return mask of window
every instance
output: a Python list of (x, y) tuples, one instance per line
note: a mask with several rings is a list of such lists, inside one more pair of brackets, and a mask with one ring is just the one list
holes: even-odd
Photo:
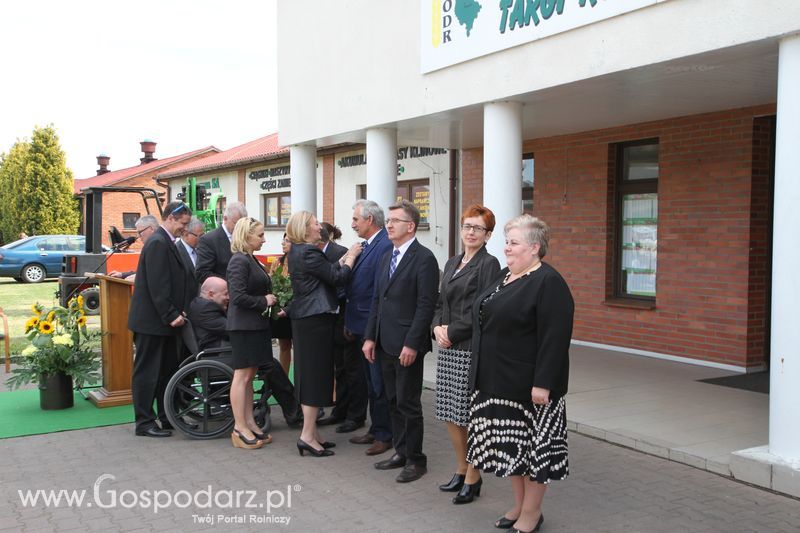
[(128, 230), (135, 230), (135, 225), (136, 221), (140, 218), (140, 213), (124, 212), (122, 216), (123, 218), (123, 229)]
[(533, 214), (534, 182), (534, 157), (533, 153), (523, 154), (522, 167), (522, 212), (528, 214)]
[(283, 228), (288, 222), (291, 212), (291, 197), (289, 193), (279, 194), (263, 195), (264, 203), (263, 202), (264, 212), (263, 220), (266, 227), (277, 228)]
[(52, 237), (39, 241), (37, 246), (39, 250), (44, 251), (67, 251), (67, 242), (65, 237)]
[(616, 163), (616, 185), (615, 204), (616, 208), (615, 227), (616, 243), (614, 261), (615, 268), (614, 283), (614, 297), (654, 300), (656, 296), (658, 203), (659, 147), (657, 140), (649, 140), (632, 143), (625, 143), (617, 146)]
[(430, 194), (428, 179), (413, 180), (398, 182), (397, 187), (397, 201), (407, 200), (413, 203), (420, 212), (420, 228), (429, 228), (429, 222)]
[(67, 242), (68, 240), (68, 251), (85, 251), (85, 237), (68, 237)]
[(365, 184), (359, 184), (357, 185), (356, 186), (356, 200), (362, 200), (367, 199), (367, 185)]

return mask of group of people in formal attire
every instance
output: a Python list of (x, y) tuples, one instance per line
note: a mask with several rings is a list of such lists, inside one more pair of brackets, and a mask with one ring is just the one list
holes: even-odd
[[(433, 253), (415, 238), (421, 215), (412, 202), (400, 201), (384, 210), (374, 202), (362, 199), (354, 204), (351, 227), (361, 240), (349, 248), (336, 244), (339, 229), (319, 222), (311, 212), (298, 211), (289, 218), (283, 243), (284, 256), (276, 262), (290, 279), (293, 296), (276, 314), (268, 311), (278, 305), (269, 272), (255, 256), (265, 242), (264, 224), (248, 215), (238, 201), (227, 207), (221, 227), (204, 235), (186, 205), (176, 201), (166, 205), (161, 223), (148, 236), (137, 268), (129, 321), (136, 347), (133, 386), (137, 436), (168, 437), (170, 428), (162, 408), (164, 388), (182, 353), (178, 332), (189, 316), (201, 347), (229, 341), (234, 372), (230, 394), (234, 421), (232, 444), (238, 448), (257, 449), (273, 441), (253, 419), (253, 380), (259, 369), (268, 369), (267, 378), (289, 425), (301, 429), (296, 444), (299, 454), (320, 457), (333, 456), (335, 444), (323, 438), (319, 427), (336, 424), (337, 433), (350, 433), (371, 422), (365, 434), (349, 439), (356, 444), (369, 444), (368, 456), (392, 450), (392, 456), (373, 465), (379, 470), (400, 469), (396, 482), (415, 482), (427, 473), (422, 396), (424, 356), (437, 345), (435, 418), (446, 423), (454, 454), (455, 473), (439, 490), (454, 493), (453, 504), (468, 504), (481, 495), (482, 472), (510, 478), (514, 499), (494, 527), (516, 531), (538, 531), (543, 522), (541, 505), (548, 483), (569, 475), (565, 405), (574, 304), (567, 282), (545, 261), (551, 230), (541, 219), (522, 214), (503, 225), (506, 269), (485, 248), (498, 222), (489, 208), (474, 204), (463, 212), (460, 227), (462, 252), (448, 260), (441, 272)], [(272, 357), (272, 338), (280, 339), (280, 363)], [(287, 377), (293, 352), (294, 385)], [(336, 403), (329, 417), (319, 414)]]

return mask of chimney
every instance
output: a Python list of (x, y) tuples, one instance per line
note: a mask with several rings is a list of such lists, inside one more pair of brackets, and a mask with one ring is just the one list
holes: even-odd
[(155, 149), (157, 143), (148, 139), (144, 139), (146, 140), (140, 142), (141, 149), (145, 156), (140, 159), (141, 164), (146, 164), (157, 159), (153, 156)]
[(109, 172), (108, 167), (110, 161), (110, 157), (103, 153), (97, 156), (97, 162), (100, 168), (96, 171), (98, 176)]

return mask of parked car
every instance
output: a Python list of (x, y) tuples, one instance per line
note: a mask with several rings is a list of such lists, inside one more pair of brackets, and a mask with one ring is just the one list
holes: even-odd
[(74, 254), (85, 253), (85, 237), (80, 235), (40, 235), (21, 239), (0, 247), (0, 277), (13, 277), (17, 282), (34, 283), (41, 282), (47, 278), (56, 278), (61, 274), (62, 260), (65, 253)]

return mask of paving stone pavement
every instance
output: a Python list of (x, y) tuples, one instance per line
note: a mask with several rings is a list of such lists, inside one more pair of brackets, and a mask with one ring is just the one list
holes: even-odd
[[(233, 449), (228, 438), (202, 442), (177, 436), (167, 439), (134, 438), (132, 424), (2, 440), (0, 453), (0, 531), (258, 531), (265, 530), (347, 532), (353, 531), (398, 532), (491, 532), (494, 518), (503, 513), (511, 499), (509, 481), (487, 476), (480, 499), (470, 505), (454, 506), (435, 486), (451, 478), (453, 462), (445, 428), (432, 417), (434, 392), (425, 390), (423, 401), (427, 415), (425, 444), (430, 473), (415, 483), (399, 484), (393, 480), (398, 471), (380, 472), (372, 467), (374, 460), (363, 455), (365, 447), (348, 444), (347, 438), (325, 427), (323, 434), (338, 443), (334, 458), (300, 457), (294, 445), (299, 432), (285, 427), (278, 410), (273, 413), (275, 442), (258, 451)], [(748, 486), (711, 473), (573, 433), (569, 436), (571, 477), (550, 487), (544, 503), (545, 522), (541, 532), (800, 532), (800, 501)], [(29, 489), (86, 490), (83, 506), (23, 506), (18, 492)], [(141, 507), (145, 497), (166, 490), (180, 504), (185, 506), (187, 494), (207, 490), (209, 485), (223, 508), (172, 507), (154, 510), (152, 505)], [(272, 502), (271, 514), (266, 507), (247, 508), (247, 492), (238, 507), (224, 508), (228, 492), (255, 491), (254, 504)], [(265, 517), (289, 517), (289, 525), (257, 523)], [(221, 523), (218, 518), (245, 520), (244, 524)], [(214, 524), (198, 522), (208, 515), (214, 516)], [(97, 481), (99, 501), (93, 499)], [(116, 494), (117, 506), (109, 506)]]

